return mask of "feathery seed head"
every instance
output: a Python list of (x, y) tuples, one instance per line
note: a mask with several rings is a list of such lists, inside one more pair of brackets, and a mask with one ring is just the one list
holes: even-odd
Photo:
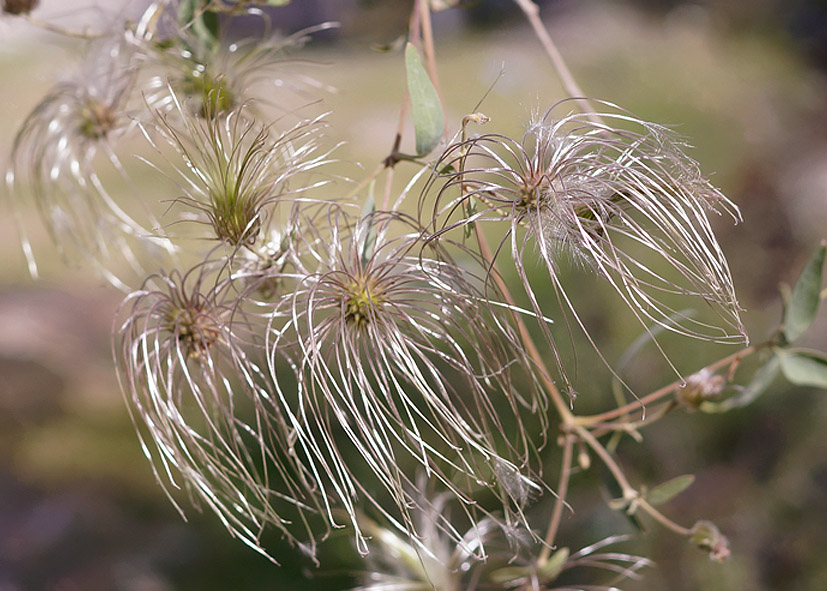
[[(89, 44), (86, 60), (71, 79), (56, 85), (28, 116), (19, 129), (12, 148), (11, 163), (6, 178), (15, 203), (31, 202), (36, 207), (42, 222), (59, 251), (66, 257), (92, 262), (105, 277), (118, 287), (124, 288), (123, 276), (134, 271), (145, 276), (139, 259), (141, 255), (159, 252), (158, 245), (168, 250), (168, 243), (144, 226), (155, 225), (143, 203), (134, 198), (126, 205), (117, 201), (118, 192), (110, 193), (107, 177), (122, 181), (119, 187), (129, 187), (131, 182), (117, 150), (119, 143), (135, 130), (135, 83), (138, 72), (133, 46), (123, 37), (114, 36), (97, 40)], [(21, 228), (22, 240), (32, 274), (36, 275), (36, 264), (26, 242), (25, 229)]]
[(244, 106), (222, 115), (204, 118), (193, 115), (176, 99), (176, 118), (167, 113), (156, 112), (156, 130), (161, 138), (177, 152), (180, 162), (175, 164), (178, 184), (185, 194), (176, 202), (201, 215), (201, 221), (211, 227), (212, 237), (233, 247), (255, 247), (262, 237), (267, 237), (277, 204), (288, 200), (305, 191), (305, 187), (291, 188), (290, 179), (325, 164), (328, 153), (316, 153), (321, 127), (320, 120), (302, 121), (280, 134), (271, 126), (260, 125), (246, 116)]
[[(524, 259), (528, 249), (537, 250), (549, 272), (560, 301), (580, 321), (559, 280), (559, 259), (568, 254), (606, 280), (643, 324), (656, 323), (681, 334), (722, 342), (744, 339), (744, 331), (728, 265), (712, 229), (708, 215), (725, 213), (737, 222), (740, 218), (739, 209), (701, 176), (696, 163), (683, 153), (682, 146), (666, 128), (639, 119), (610, 104), (594, 101), (601, 111), (598, 124), (583, 113), (560, 113), (571, 101), (563, 101), (531, 124), (521, 143), (492, 133), (454, 144), (446, 150), (435, 169), (450, 171), (433, 181), (444, 181), (437, 194), (433, 234), (436, 238), (456, 227), (481, 221), (505, 223), (511, 256), (539, 316), (544, 304), (538, 299), (525, 272)], [(717, 312), (720, 324), (710, 325), (684, 317), (674, 323), (675, 311), (669, 303), (674, 295), (695, 296)], [(458, 187), (460, 197), (450, 197)]]
[(306, 67), (300, 72), (290, 73), (291, 61), (287, 54), (289, 49), (303, 44), (310, 33), (328, 28), (332, 25), (322, 25), (298, 32), (286, 38), (249, 38), (226, 45), (206, 44), (188, 28), (180, 29), (176, 16), (171, 13), (164, 15), (175, 34), (167, 39), (157, 40), (151, 38), (138, 41), (144, 61), (144, 68), (153, 74), (144, 86), (148, 101), (162, 109), (172, 109), (178, 100), (171, 90), (183, 98), (190, 113), (196, 116), (210, 116), (225, 115), (242, 105), (251, 103), (267, 105), (286, 113), (293, 109), (284, 105), (293, 104), (298, 97), (305, 105), (308, 101), (308, 95), (320, 85), (305, 75)]
[[(421, 241), (421, 228), (401, 214), (375, 213), (354, 224), (342, 213), (334, 217), (333, 241), (315, 242), (316, 271), (290, 279), (296, 286), (282, 293), (272, 312), (270, 356), (272, 379), (279, 384), (279, 361), (286, 358), (297, 371), (300, 392), (298, 400), (288, 404), (290, 414), (302, 409), (297, 444), (327, 478), (324, 488), (332, 503), (344, 505), (358, 531), (354, 502), (358, 497), (377, 504), (383, 488), (398, 507), (395, 519), (400, 528), (414, 532), (410, 472), (422, 468), (442, 484), (472, 512), (480, 511), (469, 491), (488, 488), (519, 517), (527, 497), (509, 488), (521, 472), (531, 474), (534, 446), (525, 429), (523, 413), (541, 413), (546, 403), (530, 384), (519, 395), (513, 374), (528, 365), (508, 330), (507, 313), (501, 319), (487, 304), (480, 279), (456, 264), (436, 245), (427, 249)], [(368, 486), (364, 477), (354, 478), (354, 458), (359, 458), (378, 481)], [(494, 468), (510, 467), (511, 480), (500, 479)]]
[(147, 456), (153, 463), (156, 479), (183, 514), (172, 491), (180, 488), (187, 492), (193, 505), (211, 509), (233, 535), (261, 553), (268, 555), (259, 538), (268, 526), (280, 530), (287, 538), (313, 552), (313, 532), (307, 517), (318, 511), (312, 477), (292, 451), (296, 431), (282, 412), (257, 361), (263, 349), (258, 340), (264, 322), (245, 312), (245, 303), (227, 274), (226, 260), (207, 260), (183, 276), (176, 273), (151, 277), (142, 290), (129, 294), (122, 307), (125, 318), (116, 336), (115, 353), (120, 383)]
[(422, 591), (434, 589), (441, 591), (467, 591), (476, 577), (475, 569), (485, 560), (489, 559), (487, 545), (493, 542), (501, 531), (499, 524), (494, 519), (484, 518), (472, 524), (464, 534), (457, 531), (450, 521), (450, 495), (437, 495), (431, 500), (425, 499), (424, 478), (419, 478), (420, 488), (416, 494), (424, 510), (416, 517), (418, 534), (414, 539), (384, 527), (365, 517), (360, 519), (368, 536), (370, 552), (366, 560), (371, 570), (363, 575), (361, 584), (351, 591)]
[(219, 321), (214, 317), (209, 303), (199, 294), (191, 294), (182, 293), (174, 294), (164, 306), (166, 308), (163, 313), (166, 332), (172, 334), (189, 358), (199, 358), (206, 354), (208, 350), (220, 337)]

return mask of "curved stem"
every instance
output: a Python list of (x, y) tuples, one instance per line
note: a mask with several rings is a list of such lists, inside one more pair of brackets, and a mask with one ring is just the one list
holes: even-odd
[(68, 37), (85, 40), (99, 39), (104, 37), (104, 33), (93, 33), (86, 31), (75, 31), (67, 29), (39, 19), (28, 14), (24, 16), (28, 22), (32, 25), (47, 31)]
[[(672, 393), (686, 383), (685, 379), (681, 378), (633, 402), (609, 411), (600, 414), (574, 417), (574, 424), (587, 427), (606, 422), (636, 410), (644, 411), (647, 404), (654, 402)], [(715, 371), (729, 365), (734, 366), (742, 360), (769, 344), (750, 346), (708, 365), (701, 370)]]
[(599, 441), (586, 429), (578, 426), (575, 431), (597, 454), (615, 479), (622, 491), (623, 498), (631, 502), (669, 530), (685, 536), (690, 534), (691, 530), (682, 526), (668, 518), (655, 508), (630, 484), (616, 461)]
[(554, 547), (555, 538), (560, 525), (563, 509), (566, 503), (567, 492), (571, 470), (572, 454), (575, 437), (569, 433), (565, 438), (560, 478), (556, 492), (557, 496), (553, 510), (552, 517), (545, 538), (545, 544), (537, 560), (538, 565), (544, 565), (548, 559)]
[(638, 497), (635, 501), (640, 509), (641, 509), (662, 525), (668, 529), (683, 536), (687, 536), (691, 534), (691, 530), (680, 525), (667, 517), (662, 513), (656, 509), (647, 501), (642, 497)]
[(536, 35), (558, 75), (565, 90), (569, 96), (576, 98), (578, 103), (591, 121), (597, 124), (602, 124), (602, 120), (591, 105), (585, 98), (584, 94), (571, 73), (558, 49), (544, 25), (539, 15), (539, 7), (531, 0), (514, 0), (526, 16)]
[(611, 473), (620, 487), (624, 498), (631, 499), (637, 496), (637, 491), (631, 485), (617, 462), (609, 453), (601, 443), (585, 428), (581, 426), (577, 426), (574, 430), (577, 435), (594, 451)]
[[(625, 418), (620, 420), (604, 424), (600, 424), (590, 425), (596, 438), (612, 432), (625, 432), (634, 436), (636, 431), (643, 427), (651, 424), (664, 417), (678, 406), (676, 400), (670, 400), (662, 403), (651, 412), (647, 412), (646, 416), (636, 421), (626, 421)], [(642, 437), (638, 434), (636, 440), (641, 441)]]
[(567, 426), (574, 424), (576, 418), (569, 408), (559, 390), (554, 383), (542, 357), (522, 317), (516, 310), (516, 303), (507, 285), (495, 265), (491, 249), (479, 225), (475, 223), (474, 229), (480, 248), (480, 253), (485, 261), (491, 266), (491, 275), (507, 303), (517, 326), (521, 341), (525, 347), (529, 357), (537, 365), (539, 377), (550, 396), (563, 424)]

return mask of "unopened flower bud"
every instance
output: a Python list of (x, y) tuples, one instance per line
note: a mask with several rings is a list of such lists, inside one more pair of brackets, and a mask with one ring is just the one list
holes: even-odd
[(693, 527), (690, 533), (690, 542), (694, 545), (701, 549), (709, 552), (710, 559), (721, 562), (729, 558), (731, 553), (727, 539), (712, 522), (706, 521), (699, 521)]
[(711, 370), (703, 369), (688, 378), (685, 385), (677, 390), (675, 396), (678, 403), (686, 409), (690, 411), (694, 411), (698, 409), (703, 402), (716, 399), (720, 396), (726, 382), (725, 377), (714, 374)]

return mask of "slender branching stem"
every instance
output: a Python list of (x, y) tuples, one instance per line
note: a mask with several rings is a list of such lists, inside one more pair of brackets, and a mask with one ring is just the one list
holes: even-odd
[(552, 380), (551, 375), (522, 317), (516, 310), (516, 303), (507, 285), (498, 270), (494, 262), (493, 253), (483, 232), (478, 224), (474, 224), (475, 234), (480, 247), (480, 253), (491, 269), (490, 273), (509, 307), (518, 329), (521, 341), (525, 347), (530, 359), (535, 363), (538, 370), (539, 377), (550, 397), (557, 411), (564, 426), (572, 425), (575, 418), (557, 387)]
[(85, 40), (92, 40), (101, 38), (105, 35), (101, 33), (95, 33), (87, 31), (74, 31), (36, 18), (28, 14), (24, 15), (30, 24), (44, 30), (67, 37)]
[(613, 432), (624, 432), (633, 433), (637, 431), (641, 428), (649, 425), (664, 417), (671, 411), (678, 407), (677, 401), (670, 400), (659, 405), (639, 420), (635, 421), (628, 421), (625, 417), (621, 420), (615, 421), (600, 425), (593, 425), (589, 427), (593, 429), (593, 434), (597, 437)]
[(428, 0), (417, 0), (417, 6), (419, 13), (419, 19), (421, 36), (427, 71), (438, 96), (441, 96), (439, 84), (434, 41), (430, 10)]
[(551, 519), (545, 538), (545, 544), (537, 560), (537, 564), (541, 566), (548, 560), (554, 547), (555, 540), (561, 521), (563, 509), (566, 504), (566, 500), (571, 471), (572, 455), (575, 438), (572, 434), (567, 434), (564, 439), (563, 450), (563, 454), (560, 477), (556, 492), (556, 497)]
[(637, 490), (631, 485), (617, 462), (600, 442), (585, 428), (581, 426), (575, 426), (574, 431), (596, 454), (601, 460), (610, 472), (621, 489), (624, 500), (625, 499), (631, 500), (638, 496)]
[(691, 530), (678, 524), (664, 515), (650, 504), (645, 498), (638, 496), (635, 501), (637, 507), (645, 512), (651, 517), (668, 529), (680, 535), (687, 536), (691, 534)]
[[(605, 423), (616, 418), (637, 410), (644, 412), (646, 405), (657, 401), (672, 393), (679, 388), (685, 386), (686, 378), (681, 378), (633, 402), (609, 411), (595, 415), (577, 416), (573, 419), (576, 425), (589, 427)], [(756, 351), (769, 345), (768, 343), (763, 345), (749, 346), (739, 351), (721, 359), (703, 368), (710, 371), (716, 371), (725, 367), (737, 365), (740, 361), (756, 352)]]
[(597, 124), (601, 124), (602, 120), (591, 105), (584, 97), (586, 96), (572, 75), (556, 45), (553, 41), (539, 14), (539, 7), (531, 0), (514, 0), (525, 15), (558, 75), (565, 90), (571, 97), (576, 98), (578, 103), (591, 121)]

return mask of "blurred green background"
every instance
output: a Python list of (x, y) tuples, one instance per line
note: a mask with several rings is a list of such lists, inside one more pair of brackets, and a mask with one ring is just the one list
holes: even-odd
[[(140, 451), (112, 370), (109, 334), (120, 295), (84, 270), (41, 258), (42, 280), (30, 279), (5, 200), (0, 219), (0, 591), (135, 591), (347, 589), (361, 569), (345, 531), (322, 545), (322, 569), (284, 549), (284, 567), (276, 567), (228, 536), (212, 516), (191, 511), (186, 525), (161, 494)], [(671, 126), (694, 146), (691, 153), (716, 185), (743, 209), (744, 224), (718, 226), (753, 340), (760, 341), (775, 325), (780, 313), (778, 283), (792, 281), (810, 252), (827, 233), (827, 9), (823, 2), (768, 0), (598, 2), (587, 0), (545, 2), (542, 14), (585, 93), (617, 103), (641, 117)], [(657, 483), (688, 471), (697, 474), (696, 484), (665, 508), (688, 525), (701, 518), (714, 520), (729, 537), (734, 555), (727, 564), (716, 564), (672, 534), (654, 527), (625, 547), (656, 560), (642, 582), (625, 584), (627, 590), (674, 591), (815, 591), (827, 586), (827, 394), (788, 386), (780, 380), (752, 407), (720, 416), (678, 413), (646, 430), (643, 444), (623, 443), (619, 453), (634, 482)], [(408, 1), (295, 1), (286, 9), (272, 11), (274, 27), (289, 31), (324, 20), (341, 20), (342, 27), (310, 44), (303, 54), (317, 64), (311, 75), (338, 90), (324, 94), (321, 106), (346, 143), (337, 154), (346, 163), (362, 162), (368, 171), (386, 156), (391, 146), (405, 85), (401, 54), (373, 52), (370, 45), (392, 43), (404, 30)], [(491, 1), (435, 15), (441, 89), (450, 123), (478, 108), (493, 118), (489, 129), (519, 137), (526, 120), (564, 96), (536, 41), (509, 1)], [(0, 159), (6, 163), (16, 128), (48, 88), (72, 69), (79, 44), (41, 31), (18, 19), (3, 16), (0, 20)], [(576, 548), (616, 531), (633, 531), (605, 506), (599, 475), (586, 474), (573, 480), (574, 515), (566, 518), (561, 539)], [(598, 328), (608, 359), (616, 359), (640, 331), (611, 297), (584, 291), (590, 322)], [(108, 6), (85, 8), (45, 0), (37, 17), (74, 27), (140, 13), (137, 1), (122, 10)], [(722, 350), (683, 340), (676, 350), (677, 365), (686, 372), (713, 360)], [(669, 371), (641, 360), (642, 382), (655, 386), (672, 380)], [(826, 312), (811, 333), (809, 345), (827, 349)], [(608, 376), (585, 376), (580, 391), (608, 392)], [(598, 401), (581, 395), (581, 413), (599, 409)], [(34, 243), (46, 245), (45, 235), (33, 235)]]

